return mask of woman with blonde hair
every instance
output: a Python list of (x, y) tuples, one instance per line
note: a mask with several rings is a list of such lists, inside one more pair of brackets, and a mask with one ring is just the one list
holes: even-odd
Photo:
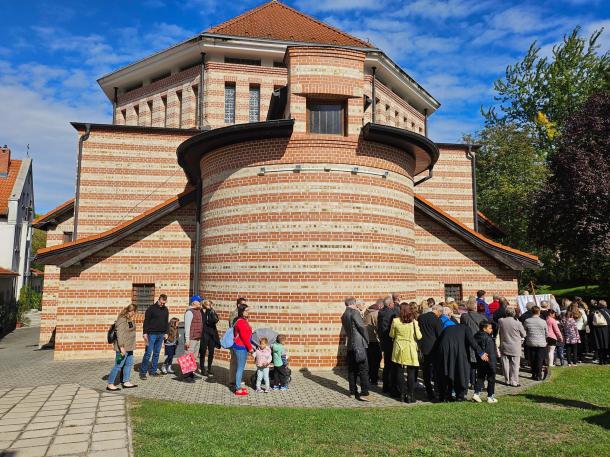
[(131, 303), (120, 312), (114, 325), (115, 333), (116, 336), (113, 342), (113, 346), (115, 351), (115, 363), (108, 377), (107, 391), (117, 391), (121, 389), (115, 385), (115, 380), (122, 369), (122, 385), (125, 389), (137, 387), (137, 385), (131, 383), (130, 378), (133, 365), (133, 354), (136, 344), (136, 329), (134, 319), (137, 312), (137, 306)]
[[(394, 339), (392, 357), (392, 361), (399, 366), (398, 381), (400, 395), (402, 400), (408, 403), (415, 403), (414, 393), (419, 365), (418, 347), (417, 343), (422, 337), (418, 322), (415, 318), (411, 305), (403, 302), (400, 306), (399, 316), (392, 320), (390, 331), (390, 338)], [(405, 371), (407, 380), (405, 387)]]

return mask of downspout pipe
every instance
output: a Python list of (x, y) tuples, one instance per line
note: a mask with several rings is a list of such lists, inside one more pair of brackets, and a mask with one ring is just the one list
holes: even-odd
[(427, 176), (416, 182), (413, 183), (414, 187), (417, 186), (430, 179), (433, 177), (433, 168), (431, 165), (428, 169), (428, 176)]
[(472, 146), (469, 142), (468, 149), (466, 153), (466, 157), (470, 160), (471, 164), (472, 185), (473, 203), (473, 212), (474, 228), (477, 233), (479, 231), (478, 222), (478, 210), (477, 191), (476, 168), (476, 154), (472, 154)]
[(193, 265), (192, 295), (196, 295), (199, 294), (200, 282), (200, 261), (201, 239), (201, 221), (202, 199), (202, 180), (199, 178), (196, 189), (196, 212), (195, 219), (196, 223), (195, 228), (195, 241)]
[(376, 68), (374, 65), (372, 68), (372, 85), (371, 89), (372, 97), (372, 123), (376, 123)]
[(200, 52), (200, 69), (199, 82), (198, 101), (197, 99), (198, 107), (198, 114), (197, 125), (200, 130), (203, 128), (203, 118), (204, 120), (203, 111), (204, 106), (203, 104), (204, 82), (205, 52)]
[(424, 136), (427, 137), (428, 137), (428, 110), (426, 107), (424, 110)]
[(114, 87), (113, 107), (112, 124), (115, 125), (116, 123), (116, 112), (118, 104), (118, 87)]
[(77, 166), (76, 179), (75, 203), (74, 206), (74, 218), (72, 238), (73, 241), (77, 239), (78, 226), (79, 208), (80, 187), (81, 169), (82, 156), (83, 146), (84, 142), (88, 140), (91, 132), (91, 124), (87, 123), (85, 126), (85, 133), (80, 136), (78, 146)]

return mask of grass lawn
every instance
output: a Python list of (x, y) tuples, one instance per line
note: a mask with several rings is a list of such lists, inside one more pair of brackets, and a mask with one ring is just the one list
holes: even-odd
[(151, 400), (133, 401), (132, 417), (136, 456), (275, 456), (405, 456), (531, 456), (610, 456), (610, 366), (585, 366), (555, 369), (551, 381), (537, 385), (517, 396), (501, 397), (496, 405), (470, 403), (434, 404), (401, 408), (338, 409), (308, 409), (233, 407), (206, 405), (193, 405)]
[(608, 291), (601, 288), (597, 285), (583, 285), (571, 287), (556, 287), (548, 285), (542, 285), (535, 291), (539, 294), (553, 294), (557, 299), (565, 297), (572, 299), (577, 295), (586, 299), (593, 298), (607, 298)]

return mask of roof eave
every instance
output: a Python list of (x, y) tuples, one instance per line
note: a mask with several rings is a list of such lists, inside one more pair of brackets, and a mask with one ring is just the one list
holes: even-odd
[(544, 265), (536, 257), (530, 257), (513, 252), (490, 243), (480, 236), (474, 234), (466, 228), (458, 224), (441, 212), (435, 209), (420, 198), (416, 196), (415, 201), (415, 208), (442, 225), (453, 233), (470, 243), (509, 268), (516, 271), (521, 271), (525, 269), (538, 269)]

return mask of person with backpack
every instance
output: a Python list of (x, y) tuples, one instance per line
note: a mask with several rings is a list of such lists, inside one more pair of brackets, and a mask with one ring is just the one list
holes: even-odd
[(109, 332), (109, 340), (113, 339), (112, 343), (115, 351), (115, 363), (108, 377), (107, 391), (113, 392), (121, 390), (116, 385), (116, 378), (122, 370), (122, 386), (126, 389), (138, 387), (131, 383), (130, 378), (133, 365), (133, 354), (136, 344), (136, 328), (134, 320), (138, 307), (134, 304), (130, 304), (121, 311), (113, 327)]
[[(217, 328), (216, 326), (219, 320), (219, 317), (213, 307), (213, 304), (211, 300), (205, 300), (203, 303), (203, 328), (200, 349), (200, 368), (204, 376), (212, 376), (211, 366), (213, 362), (215, 349), (220, 346), (220, 340)], [(208, 354), (207, 361), (207, 367), (205, 364), (206, 353)]]
[(597, 309), (591, 312), (589, 316), (589, 326), (594, 343), (595, 342), (598, 359), (600, 365), (610, 363), (609, 357), (610, 345), (610, 313), (607, 307), (607, 302), (604, 300), (600, 300), (597, 305)]
[(235, 388), (234, 392), (236, 396), (248, 396), (247, 388), (241, 387), (243, 375), (247, 359), (248, 354), (254, 355), (254, 350), (251, 343), (252, 333), (252, 329), (247, 319), (248, 315), (248, 306), (243, 304), (238, 307), (238, 312), (233, 327), (233, 333), (234, 337), (232, 350), (233, 356), (236, 360), (235, 383)]

